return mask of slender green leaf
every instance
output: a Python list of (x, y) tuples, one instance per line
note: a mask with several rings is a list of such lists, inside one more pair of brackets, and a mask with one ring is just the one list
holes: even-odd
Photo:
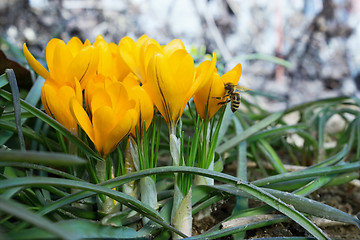
[[(135, 229), (127, 227), (115, 227), (107, 225), (100, 225), (99, 223), (78, 219), (80, 220), (73, 220), (61, 221), (54, 224), (56, 228), (61, 229), (65, 233), (79, 239), (89, 239), (87, 238), (96, 239), (104, 239), (108, 238), (115, 239), (138, 239), (142, 237), (147, 237), (138, 234)], [(32, 228), (13, 233), (9, 236), (13, 239), (23, 240), (32, 239), (52, 239), (57, 236), (38, 228)]]
[(337, 221), (353, 224), (357, 226), (360, 230), (360, 221), (356, 218), (342, 211), (330, 206), (304, 197), (289, 193), (275, 190), (271, 189), (263, 189), (267, 192), (287, 203), (293, 206), (300, 211), (311, 215)]
[[(28, 137), (44, 145), (45, 146), (49, 145), (52, 149), (56, 150), (60, 150), (59, 144), (57, 143), (53, 140), (46, 137), (42, 136), (31, 129), (27, 128), (23, 128), (22, 131), (25, 137)], [(12, 132), (16, 132), (16, 126), (14, 122), (10, 121), (3, 121), (3, 117), (1, 120), (0, 118), (0, 129), (3, 129), (8, 130)], [(4, 143), (11, 137), (12, 133), (5, 139), (0, 141), (0, 143), (2, 142)]]
[(304, 130), (307, 126), (304, 124), (298, 124), (294, 125), (286, 125), (269, 129), (266, 129), (259, 132), (249, 137), (247, 141), (250, 142), (254, 142), (260, 140), (258, 139), (263, 139), (269, 136), (271, 136), (277, 134), (282, 135), (293, 132), (296, 132), (300, 130)]
[[(286, 216), (274, 215), (270, 218), (272, 219), (263, 220), (259, 220), (259, 217), (247, 217), (239, 219), (239, 223), (238, 225), (234, 224), (236, 226), (232, 227), (227, 227), (220, 230), (214, 231), (209, 231), (203, 234), (202, 234), (188, 238), (189, 240), (202, 239), (217, 239), (228, 236), (229, 235), (234, 234), (248, 230), (256, 229), (277, 223), (282, 222), (288, 219)], [(281, 238), (281, 240), (285, 239)], [(240, 223), (242, 222), (243, 224)]]
[(277, 120), (283, 115), (283, 111), (280, 111), (272, 114), (253, 125), (247, 129), (240, 135), (233, 137), (233, 138), (217, 147), (216, 151), (220, 153), (222, 153), (238, 145), (238, 144), (262, 129), (266, 127)]
[(65, 166), (74, 165), (85, 164), (87, 161), (76, 156), (67, 154), (47, 152), (24, 151), (19, 151), (14, 150), (8, 151), (0, 152), (0, 162), (16, 162), (33, 163), (50, 165), (57, 166)]
[(258, 145), (260, 149), (265, 155), (269, 160), (274, 169), (279, 173), (283, 173), (287, 172), (279, 157), (276, 153), (275, 151), (266, 140), (262, 139), (260, 139)]
[[(50, 173), (61, 177), (79, 181), (85, 181), (81, 179), (65, 172), (52, 168), (44, 166), (26, 162), (18, 162), (14, 161), (4, 162), (1, 160), (0, 161), (0, 167), (8, 166), (25, 168), (29, 168), (38, 170)], [(1, 152), (0, 155), (1, 157)]]
[(0, 76), (0, 88), (1, 88), (6, 85), (8, 84), (8, 79), (7, 81), (6, 73), (5, 73), (1, 75)]
[(328, 175), (333, 174), (349, 172), (355, 171), (360, 168), (360, 162), (356, 162), (352, 163), (349, 163), (344, 165), (319, 168), (315, 168), (315, 169), (310, 168), (300, 171), (288, 173), (285, 173), (272, 176), (257, 180), (252, 182), (254, 184), (257, 186), (264, 186), (268, 185), (272, 183), (276, 183), (286, 181), (288, 180), (299, 179), (306, 177), (315, 177)]
[(25, 141), (23, 136), (21, 118), (20, 98), (20, 96), (14, 71), (11, 69), (6, 69), (5, 72), (11, 87), (12, 95), (12, 99), (15, 117), (15, 121), (17, 130), (17, 134), (19, 139), (20, 147), (20, 149), (24, 151), (25, 149)]
[(0, 197), (0, 210), (5, 213), (10, 214), (41, 228), (53, 234), (57, 237), (63, 239), (67, 239), (72, 240), (77, 238), (71, 234), (56, 226), (55, 225), (44, 218), (26, 209), (24, 206), (14, 202), (14, 200), (6, 199)]
[(138, 212), (138, 213), (143, 214), (150, 219), (166, 228), (175, 232), (184, 238), (186, 236), (165, 222), (163, 220), (157, 211), (147, 205), (132, 197), (126, 194), (98, 185), (91, 184), (91, 183), (75, 181), (66, 179), (61, 179), (45, 177), (20, 177), (17, 178), (2, 180), (0, 185), (0, 189), (10, 188), (14, 187), (25, 186), (41, 186), (45, 185), (58, 186), (83, 189), (106, 195), (119, 202)]
[(295, 209), (291, 206), (279, 199), (259, 188), (251, 184), (247, 183), (241, 180), (236, 187), (223, 185), (209, 186), (209, 187), (230, 193), (236, 196), (243, 196), (244, 194), (248, 194), (255, 198), (264, 202), (275, 209), (281, 212), (299, 224), (315, 237), (318, 239), (328, 239), (328, 237), (324, 234), (320, 228), (319, 228), (302, 214)]
[(253, 53), (251, 54), (247, 54), (240, 57), (242, 59), (246, 61), (253, 60), (263, 60), (271, 62), (276, 64), (281, 65), (287, 68), (291, 68), (291, 66), (292, 66), (290, 62), (281, 58), (276, 57), (276, 56), (259, 53)]
[(27, 95), (25, 99), (25, 101), (34, 106), (36, 106), (36, 105), (40, 99), (41, 95), (41, 90), (43, 85), (45, 81), (41, 76), (39, 76), (31, 88)]

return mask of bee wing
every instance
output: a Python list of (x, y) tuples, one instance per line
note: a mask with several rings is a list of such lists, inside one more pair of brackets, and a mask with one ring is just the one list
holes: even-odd
[(234, 88), (239, 91), (241, 92), (252, 91), (252, 89), (245, 87), (237, 85), (234, 87)]

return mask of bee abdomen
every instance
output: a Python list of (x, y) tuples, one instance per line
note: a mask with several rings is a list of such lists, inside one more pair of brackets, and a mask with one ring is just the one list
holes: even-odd
[(231, 108), (232, 112), (238, 111), (236, 110), (238, 109), (240, 105), (241, 99), (240, 93), (236, 92), (233, 92), (231, 96)]

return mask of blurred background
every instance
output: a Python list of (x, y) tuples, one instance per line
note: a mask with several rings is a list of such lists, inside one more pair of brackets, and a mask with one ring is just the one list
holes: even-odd
[(74, 35), (83, 40), (88, 39), (93, 43), (97, 35), (102, 34), (107, 41), (118, 43), (123, 36), (130, 36), (135, 40), (144, 33), (164, 45), (175, 38), (181, 39), (197, 61), (202, 61), (206, 54), (217, 53), (220, 71), (229, 70), (239, 62), (243, 65), (243, 74), (240, 80), (240, 85), (248, 87), (267, 96), (258, 98), (259, 104), (270, 110), (278, 110), (296, 104), (316, 99), (343, 95), (352, 96), (357, 94), (357, 84), (360, 89), (360, 0), (304, 0), (300, 1), (280, 0), (269, 1), (264, 0), (243, 1), (239, 0), (76, 0), (0, 0), (1, 71), (13, 61), (25, 64), (21, 51), (22, 44), (26, 42), (31, 52), (38, 57), (43, 57), (47, 42), (54, 37), (61, 38), (66, 42)]

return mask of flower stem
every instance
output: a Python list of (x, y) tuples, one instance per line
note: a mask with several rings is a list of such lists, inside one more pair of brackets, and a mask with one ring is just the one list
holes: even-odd
[[(183, 194), (181, 190), (182, 188), (181, 184), (183, 184), (180, 180), (178, 182), (179, 174), (175, 173), (174, 188), (174, 195), (173, 206), (171, 216), (171, 221), (175, 228), (187, 235), (190, 236), (192, 235), (192, 223), (191, 188), (189, 190), (185, 196)], [(181, 156), (181, 141), (176, 137), (175, 132), (175, 127), (172, 126), (170, 134), (170, 150), (173, 161), (173, 166), (184, 165)], [(182, 237), (174, 233), (173, 235), (173, 239), (178, 239)]]

